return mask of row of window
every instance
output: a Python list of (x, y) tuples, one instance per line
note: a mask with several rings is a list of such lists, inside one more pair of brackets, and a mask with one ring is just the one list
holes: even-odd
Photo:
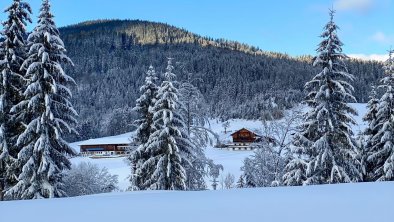
[(89, 152), (81, 152), (81, 155), (84, 156), (101, 155), (103, 156), (108, 155), (128, 155), (130, 154), (129, 150), (128, 152), (124, 151), (117, 151), (119, 152), (111, 151), (103, 151), (91, 152), (87, 151)]

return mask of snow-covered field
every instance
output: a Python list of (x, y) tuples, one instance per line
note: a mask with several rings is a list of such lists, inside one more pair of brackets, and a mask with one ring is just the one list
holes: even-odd
[[(209, 147), (206, 151), (207, 156), (214, 160), (218, 164), (223, 164), (224, 170), (221, 175), (224, 177), (229, 173), (233, 174), (237, 179), (241, 174), (240, 166), (241, 167), (245, 158), (252, 154), (252, 151), (234, 151), (220, 150)], [(118, 185), (120, 190), (124, 191), (128, 188), (130, 184), (129, 182), (130, 168), (126, 161), (126, 158), (118, 158), (98, 159), (94, 159), (83, 157), (80, 157), (71, 159), (73, 166), (81, 162), (90, 162), (98, 165), (101, 167), (106, 167), (111, 174), (118, 175), (119, 183)], [(212, 184), (209, 182), (210, 178), (206, 178), (208, 185)], [(222, 178), (218, 178), (219, 180)]]
[[(229, 173), (233, 174), (237, 180), (241, 173), (240, 169), (243, 164), (243, 160), (254, 152), (250, 151), (235, 151), (221, 150), (210, 147), (206, 148), (206, 155), (217, 163), (223, 165), (224, 169), (219, 178), (219, 181)], [(102, 167), (106, 167), (112, 175), (113, 174), (118, 175), (119, 179), (119, 190), (126, 190), (129, 185), (128, 177), (130, 173), (130, 170), (125, 158), (107, 159), (92, 159), (84, 157), (72, 158), (72, 164), (77, 164), (80, 162), (90, 162), (98, 165)], [(211, 120), (209, 126), (213, 132), (217, 133), (222, 141), (226, 140), (230, 140), (231, 133), (242, 128), (247, 128), (256, 132), (260, 132), (263, 130), (261, 121), (234, 119), (229, 121), (230, 125), (227, 133), (225, 133), (221, 122), (216, 120)], [(365, 123), (363, 123), (362, 118), (366, 112), (366, 104), (351, 104), (358, 111), (359, 115), (355, 117), (357, 124), (354, 128), (355, 134), (365, 128)], [(117, 136), (102, 138), (99, 140), (111, 140), (115, 138), (124, 137), (125, 140), (129, 139), (131, 134), (130, 133)], [(80, 151), (78, 146), (81, 142), (73, 143), (71, 145), (75, 150)], [(207, 178), (207, 184), (211, 185), (210, 178)]]
[(394, 183), (388, 182), (386, 183), (376, 183), (333, 185), (301, 187), (267, 188), (255, 189), (240, 189), (213, 191), (191, 192), (166, 192), (162, 191), (117, 193), (73, 198), (28, 201), (0, 202), (0, 221), (25, 222), (113, 222), (134, 221), (155, 222), (159, 221), (166, 222), (271, 222), (366, 222), (393, 222), (394, 218), (393, 212), (394, 200)]
[[(393, 222), (394, 190), (394, 182), (373, 183), (296, 187), (264, 188), (256, 189), (240, 189), (194, 192), (167, 192), (163, 191), (123, 192), (72, 198), (26, 201), (0, 202), (0, 222), (4, 221), (23, 222), (29, 221), (36, 222), (57, 221), (55, 222), (86, 221), (102, 222), (143, 221), (200, 222), (211, 221), (240, 222), (267, 221), (284, 222), (289, 221), (318, 222)], [(228, 173), (233, 173), (237, 178), (241, 173), (240, 168), (244, 159), (253, 152), (220, 150), (209, 147), (206, 151), (207, 156), (224, 166), (223, 177)], [(119, 176), (119, 186), (120, 190), (126, 190), (129, 185), (128, 179), (129, 167), (124, 158), (108, 159), (93, 159), (80, 157), (71, 159), (73, 164), (86, 161), (108, 168), (111, 173)], [(222, 123), (212, 120), (211, 129), (219, 135), (221, 140), (228, 138), (231, 132), (244, 127), (256, 131), (262, 130), (261, 123), (257, 121), (235, 120), (230, 121), (230, 132), (224, 133)], [(352, 104), (359, 111), (359, 116), (355, 118), (358, 124), (354, 128), (356, 133), (365, 127), (361, 117), (366, 113), (365, 104)], [(73, 147), (78, 150), (78, 143), (73, 143)]]
[[(206, 148), (206, 155), (213, 160), (215, 163), (223, 165), (224, 169), (219, 180), (223, 178), (229, 173), (233, 174), (237, 179), (241, 174), (241, 168), (244, 159), (252, 154), (252, 151), (236, 151), (220, 150), (210, 146)], [(81, 162), (90, 162), (98, 165), (101, 167), (106, 167), (112, 175), (113, 174), (118, 175), (119, 181), (119, 190), (127, 190), (129, 183), (130, 168), (125, 158), (96, 159), (93, 159), (85, 157), (80, 157), (71, 159), (73, 166)], [(220, 140), (229, 140), (231, 133), (244, 127), (256, 131), (261, 130), (261, 122), (257, 121), (235, 119), (230, 121), (230, 126), (226, 133), (225, 133), (221, 122), (214, 120), (211, 121), (210, 128), (220, 136)], [(118, 136), (103, 138), (98, 139), (101, 140), (106, 140), (110, 141), (115, 138), (124, 137), (124, 139), (129, 139), (131, 134), (123, 134)], [(79, 146), (77, 145), (83, 142), (78, 142), (70, 144), (75, 150), (79, 151)], [(208, 185), (211, 185), (210, 178), (206, 178)]]

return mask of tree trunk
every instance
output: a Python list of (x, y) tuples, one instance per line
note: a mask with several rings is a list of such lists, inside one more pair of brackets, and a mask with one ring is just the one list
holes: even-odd
[[(4, 197), (5, 181), (5, 176), (2, 174), (0, 174), (0, 201), (4, 201)], [(1, 170), (5, 169), (3, 167), (3, 161), (0, 161), (0, 170)]]
[(0, 185), (0, 201), (4, 201), (4, 183), (2, 182), (4, 182), (1, 178)]

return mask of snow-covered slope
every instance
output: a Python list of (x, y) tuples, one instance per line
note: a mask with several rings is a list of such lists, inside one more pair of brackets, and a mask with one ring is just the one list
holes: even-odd
[(0, 221), (25, 222), (90, 222), (123, 222), (127, 221), (162, 222), (269, 222), (361, 222), (393, 222), (394, 190), (394, 183), (375, 183), (296, 187), (251, 189), (240, 189), (216, 191), (188, 192), (141, 192), (119, 193), (72, 198), (45, 200), (0, 202)]

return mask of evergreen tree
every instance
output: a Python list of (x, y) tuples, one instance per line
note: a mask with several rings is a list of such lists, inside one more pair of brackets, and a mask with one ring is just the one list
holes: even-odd
[(169, 59), (166, 73), (164, 75), (165, 79), (162, 83), (159, 89), (156, 102), (154, 108), (154, 118), (155, 131), (151, 134), (143, 152), (148, 154), (149, 158), (141, 164), (141, 165), (136, 171), (136, 175), (143, 175), (141, 179), (142, 183), (141, 189), (166, 190), (187, 190), (186, 180), (187, 178), (185, 167), (191, 166), (190, 157), (194, 155), (193, 146), (186, 133), (186, 128), (180, 110), (181, 105), (179, 101), (179, 95), (178, 90), (174, 85), (174, 80), (176, 76), (173, 72), (172, 59)]
[(23, 133), (18, 138), (17, 145), (23, 147), (18, 155), (18, 163), (23, 166), (22, 171), (18, 178), (18, 183), (7, 192), (12, 198), (25, 199), (50, 198), (61, 197), (65, 195), (62, 189), (63, 170), (70, 169), (71, 164), (67, 157), (74, 154), (73, 150), (62, 137), (67, 133), (75, 133), (74, 129), (69, 125), (76, 123), (76, 111), (74, 110), (70, 101), (72, 95), (66, 84), (71, 83), (75, 84), (74, 80), (65, 73), (62, 67), (63, 63), (72, 64), (71, 60), (65, 55), (66, 50), (62, 41), (59, 36), (59, 32), (53, 20), (50, 4), (48, 0), (43, 0), (38, 23), (33, 32), (29, 35), (28, 40), (30, 48), (28, 57), (22, 67), (27, 69), (26, 76), (29, 84), (24, 92), (24, 100), (12, 109), (20, 116), (23, 116), (27, 126)]
[(372, 85), (372, 87), (367, 108), (367, 112), (363, 119), (368, 125), (363, 134), (358, 138), (359, 143), (360, 155), (361, 162), (363, 169), (362, 168), (363, 176), (363, 181), (370, 181), (372, 175), (368, 175), (372, 172), (371, 166), (368, 163), (367, 159), (369, 151), (372, 147), (376, 145), (376, 142), (371, 139), (378, 133), (376, 125), (377, 125), (377, 119), (379, 100), (377, 94), (376, 87)]
[(244, 177), (242, 174), (239, 178), (239, 179), (236, 185), (237, 188), (244, 188), (245, 186), (245, 182)]
[(133, 123), (138, 127), (136, 133), (136, 140), (140, 144), (139, 148), (131, 153), (129, 159), (131, 166), (132, 173), (130, 179), (131, 185), (130, 190), (138, 190), (143, 186), (141, 183), (141, 178), (147, 177), (139, 174), (145, 173), (138, 170), (144, 162), (149, 156), (145, 151), (146, 145), (148, 141), (150, 136), (155, 130), (153, 122), (153, 108), (155, 104), (158, 90), (156, 83), (158, 78), (152, 65), (147, 72), (145, 80), (145, 84), (140, 88), (141, 96), (136, 102), (136, 107), (133, 109), (138, 112), (140, 116), (140, 119), (138, 119)]
[(370, 148), (367, 161), (368, 161), (370, 180), (373, 181), (394, 181), (394, 64), (393, 51), (390, 51), (390, 55), (385, 65), (385, 69), (386, 77), (382, 79), (381, 84), (382, 82), (381, 88), (385, 89), (385, 93), (379, 101), (379, 104), (377, 108), (376, 120), (376, 124), (373, 131), (378, 133), (369, 139)]
[(285, 174), (283, 176), (283, 184), (286, 186), (302, 186), (307, 179), (306, 175), (307, 167), (307, 163), (304, 159), (299, 156), (295, 156), (297, 157), (292, 158), (289, 162), (285, 167), (284, 172), (285, 170)]
[(153, 107), (155, 103), (158, 90), (156, 83), (158, 79), (155, 70), (152, 65), (147, 72), (145, 80), (145, 84), (140, 88), (141, 95), (139, 99), (137, 99), (136, 104), (134, 110), (140, 114), (140, 118), (134, 122), (134, 125), (138, 126), (136, 138), (139, 143), (143, 144), (147, 143), (150, 135), (154, 132), (153, 117)]
[(20, 0), (14, 0), (12, 4), (4, 12), (8, 14), (8, 18), (2, 23), (3, 27), (1, 35), (3, 39), (0, 43), (0, 83), (1, 81), (0, 90), (0, 201), (3, 200), (3, 195), (6, 188), (15, 183), (16, 176), (20, 170), (16, 168), (15, 162), (19, 150), (16, 146), (16, 139), (23, 129), (22, 125), (14, 116), (11, 112), (12, 107), (20, 102), (22, 98), (21, 92), (24, 87), (24, 82), (25, 70), (21, 69), (22, 64), (26, 58), (26, 52), (27, 48), (25, 40), (27, 23), (31, 21), (30, 17), (31, 9), (29, 4)]
[(342, 51), (342, 44), (337, 35), (338, 26), (334, 22), (334, 16), (335, 12), (331, 9), (330, 14), (330, 20), (325, 27), (322, 36), (323, 40), (317, 49), (318, 55), (314, 60), (314, 66), (320, 66), (323, 70), (318, 74), (309, 82), (305, 86), (307, 92), (306, 103), (310, 107), (310, 111), (306, 114), (304, 123), (301, 128), (301, 132), (295, 137), (294, 144), (299, 151), (300, 156), (307, 161), (306, 175), (299, 175), (304, 171), (302, 162), (297, 158), (289, 162), (286, 168), (288, 172), (293, 171), (293, 175), (297, 177), (293, 179), (287, 178), (288, 181), (298, 181), (302, 178), (306, 178), (304, 184), (316, 184), (339, 183), (358, 181), (361, 177), (359, 164), (356, 160), (356, 148), (351, 127), (355, 122), (351, 116), (357, 114), (355, 110), (348, 105), (348, 102), (354, 102), (355, 98), (352, 96), (353, 88), (349, 83), (355, 77), (348, 73), (344, 60), (348, 57)]
[(364, 132), (360, 132), (357, 136), (356, 139), (356, 143), (358, 150), (358, 154), (357, 158), (360, 162), (360, 169), (361, 177), (360, 181), (365, 182), (369, 181), (369, 175), (368, 175), (370, 171), (367, 159), (368, 159), (368, 152), (366, 147), (367, 147), (366, 137), (364, 134)]
[(364, 121), (368, 123), (368, 125), (364, 133), (364, 135), (368, 136), (372, 136), (376, 134), (374, 132), (376, 125), (376, 121), (377, 117), (379, 100), (375, 86), (372, 86), (371, 92), (370, 94), (369, 101), (367, 105), (367, 112), (363, 118), (363, 122)]
[(243, 166), (242, 165), (241, 169), (243, 172), (243, 177), (245, 180), (245, 187), (250, 188), (257, 187), (255, 180), (255, 170), (254, 161), (250, 158), (248, 157), (244, 159)]
[[(261, 118), (262, 111), (269, 117), (277, 118), (283, 115), (283, 110), (289, 109), (301, 102), (303, 95), (301, 87), (319, 71), (319, 67), (312, 67), (310, 55), (294, 58), (283, 54), (263, 52), (261, 55), (247, 54), (216, 47), (221, 45), (218, 41), (209, 42), (192, 33), (164, 24), (140, 21), (131, 21), (107, 20), (88, 23), (62, 28), (61, 32), (69, 54), (76, 66), (66, 71), (80, 84), (78, 88), (74, 88), (73, 102), (81, 117), (78, 129), (84, 124), (87, 130), (80, 132), (80, 137), (74, 139), (78, 141), (96, 137), (101, 137), (133, 131), (132, 123), (117, 128), (117, 124), (112, 124), (118, 119), (118, 115), (113, 115), (117, 110), (135, 106), (135, 102), (140, 96), (139, 87), (129, 87), (143, 84), (146, 65), (151, 62), (156, 70), (165, 70), (164, 56), (170, 54), (180, 58), (182, 63), (186, 62), (185, 68), (190, 72), (194, 73), (193, 78), (202, 79), (202, 85), (198, 82), (193, 82), (203, 95), (211, 117), (226, 120), (230, 118), (256, 119)], [(357, 77), (352, 84), (355, 88), (354, 95), (359, 102), (368, 102), (368, 93), (370, 89), (370, 84), (383, 77), (383, 70), (380, 62), (351, 59), (347, 64), (350, 72), (357, 73)], [(190, 38), (194, 39), (191, 44), (178, 45)], [(278, 105), (271, 110), (270, 97)], [(130, 114), (126, 112), (121, 115), (130, 120), (138, 117), (128, 118)], [(181, 74), (178, 79), (182, 83), (187, 76)], [(203, 47), (204, 43), (213, 44), (213, 47)], [(105, 124), (103, 122), (111, 123), (112, 130)], [(159, 43), (169, 44), (155, 44), (154, 39), (159, 39)], [(86, 121), (90, 122), (89, 126), (85, 125)]]

